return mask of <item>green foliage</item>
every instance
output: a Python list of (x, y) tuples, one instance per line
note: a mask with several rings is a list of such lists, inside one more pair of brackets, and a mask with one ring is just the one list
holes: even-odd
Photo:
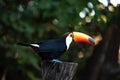
[[(40, 61), (40, 57), (39, 57), (31, 50), (27, 48), (21, 47), (16, 45), (17, 42), (20, 41), (31, 43), (34, 42), (38, 42), (41, 40), (49, 39), (54, 38), (58, 38), (59, 35), (59, 37), (66, 32), (71, 31), (79, 31), (84, 32), (89, 34), (93, 34), (99, 32), (98, 30), (94, 32), (93, 27), (83, 19), (82, 20), (79, 16), (79, 12), (83, 10), (87, 5), (88, 4), (88, 0), (65, 0), (67, 1), (59, 0), (0, 0), (0, 11), (1, 9), (0, 16), (0, 36), (1, 34), (0, 43), (0, 78), (2, 79), (5, 74), (6, 78), (6, 79), (21, 80), (40, 80), (41, 78), (41, 70), (39, 66)], [(89, 49), (88, 51), (89, 46), (84, 46), (82, 45), (77, 48), (82, 48), (76, 50), (74, 46), (76, 45), (73, 45), (68, 53), (71, 53), (69, 54), (65, 54), (61, 59), (68, 61), (78, 61), (80, 60), (76, 60), (76, 58), (78, 54), (73, 55), (74, 53), (78, 53), (81, 51), (85, 52), (83, 53), (88, 53)], [(98, 22), (98, 18), (104, 13), (100, 12), (103, 10), (97, 8), (96, 5), (98, 5), (97, 1), (96, 0), (92, 0), (92, 1), (94, 5), (94, 9), (96, 13), (92, 18), (90, 17), (92, 19), (91, 23), (95, 24), (98, 23), (97, 26), (99, 26), (100, 30), (104, 29), (106, 24), (104, 20), (105, 19), (100, 19), (103, 20)], [(109, 23), (113, 18), (114, 14), (112, 12), (110, 13), (105, 7), (105, 12), (107, 13), (103, 18), (106, 18)]]

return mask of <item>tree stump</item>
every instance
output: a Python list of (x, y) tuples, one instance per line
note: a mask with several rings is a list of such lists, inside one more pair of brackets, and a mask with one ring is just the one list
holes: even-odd
[(42, 79), (45, 80), (72, 80), (73, 77), (76, 71), (78, 63), (64, 62), (60, 63), (46, 62), (41, 62), (42, 72)]

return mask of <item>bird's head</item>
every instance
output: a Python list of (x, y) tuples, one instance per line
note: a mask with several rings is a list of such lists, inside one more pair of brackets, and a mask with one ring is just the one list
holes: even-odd
[(88, 44), (93, 45), (95, 44), (94, 39), (88, 35), (80, 32), (70, 32), (72, 33), (67, 33), (68, 35), (67, 36), (67, 40), (70, 41), (72, 40), (77, 43), (84, 43)]

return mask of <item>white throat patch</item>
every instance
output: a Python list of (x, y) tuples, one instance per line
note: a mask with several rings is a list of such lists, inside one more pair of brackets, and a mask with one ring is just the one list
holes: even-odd
[(70, 45), (72, 41), (72, 37), (68, 36), (67, 35), (66, 42), (67, 50), (68, 50)]
[(35, 47), (41, 47), (37, 44), (30, 44)]

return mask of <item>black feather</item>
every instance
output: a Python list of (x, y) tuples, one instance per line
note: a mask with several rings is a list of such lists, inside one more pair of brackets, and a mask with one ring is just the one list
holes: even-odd
[(38, 45), (41, 47), (36, 47), (28, 43), (20, 42), (16, 43), (19, 45), (26, 46), (30, 47), (37, 52), (37, 53), (42, 59), (43, 60), (50, 60), (55, 59), (62, 55), (67, 49), (66, 42), (66, 36), (63, 37), (58, 39), (47, 40), (38, 42), (39, 43), (33, 43)]
[(17, 45), (27, 46), (31, 46), (29, 43), (19, 42), (18, 41)]

